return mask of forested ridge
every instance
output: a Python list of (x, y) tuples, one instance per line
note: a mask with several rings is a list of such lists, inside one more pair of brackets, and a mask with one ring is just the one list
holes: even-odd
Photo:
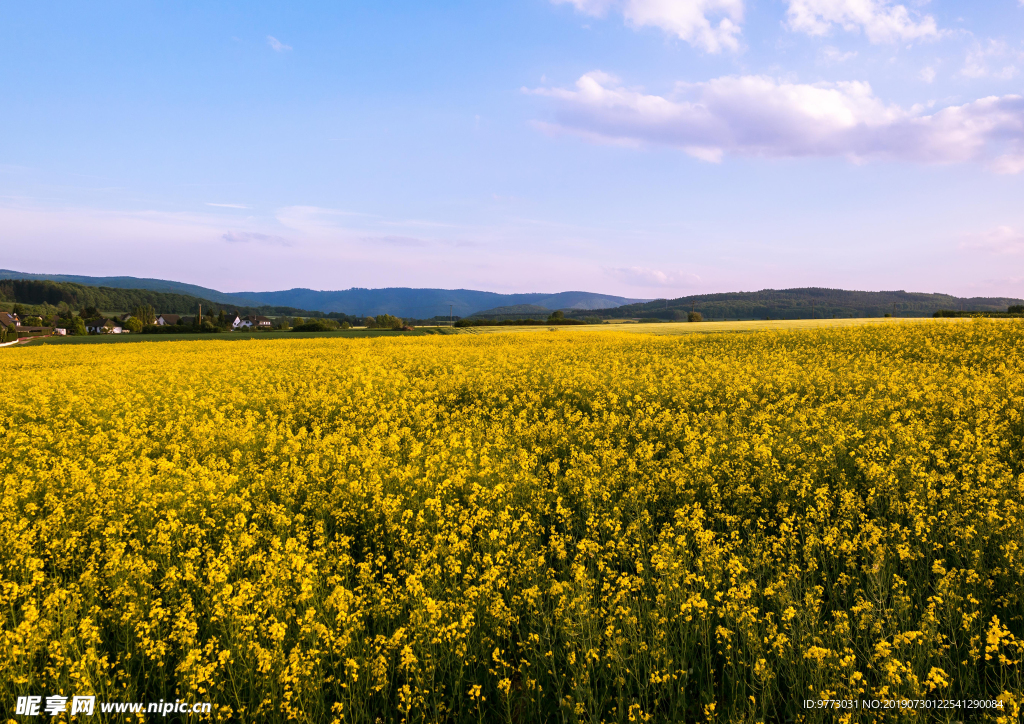
[(738, 292), (687, 296), (674, 299), (663, 299), (593, 311), (571, 311), (571, 316), (596, 315), (604, 319), (643, 318), (673, 320), (684, 319), (691, 310), (701, 313), (705, 319), (789, 319), (847, 317), (880, 317), (886, 314), (907, 317), (928, 317), (941, 310), (958, 310), (980, 312), (1005, 312), (1010, 305), (1021, 304), (1021, 300), (1012, 298), (960, 298), (951, 295), (907, 292), (902, 290), (873, 292), (822, 288), (797, 288), (779, 290), (769, 289), (752, 292)]
[(54, 306), (66, 304), (71, 310), (90, 307), (106, 311), (128, 311), (142, 305), (150, 305), (160, 313), (188, 314), (197, 312), (200, 304), (212, 310), (216, 305), (209, 300), (183, 294), (159, 292), (141, 289), (123, 289), (87, 286), (74, 283), (43, 280), (0, 280), (0, 301), (32, 305), (48, 304)]
[(44, 305), (59, 307), (63, 304), (70, 310), (92, 308), (106, 313), (117, 312), (129, 312), (137, 307), (149, 305), (160, 314), (196, 314), (201, 304), (205, 313), (215, 313), (222, 309), (237, 312), (242, 315), (253, 314), (314, 316), (320, 313), (300, 309), (267, 305), (257, 307), (227, 304), (189, 295), (147, 290), (89, 286), (70, 282), (57, 282), (46, 280), (0, 279), (0, 302), (37, 306)]

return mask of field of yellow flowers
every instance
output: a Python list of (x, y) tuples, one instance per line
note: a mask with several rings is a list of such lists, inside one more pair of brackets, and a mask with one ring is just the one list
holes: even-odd
[[(1024, 629), (1024, 326), (1015, 321), (978, 320), (679, 337), (544, 330), (533, 333), (361, 340), (213, 341), (26, 348), (0, 353), (0, 527), (0, 710), (10, 719), (18, 695), (91, 694), (104, 701), (210, 701), (222, 721), (391, 722), (1020, 721)], [(1002, 708), (833, 711), (803, 708), (803, 700), (998, 700)]]

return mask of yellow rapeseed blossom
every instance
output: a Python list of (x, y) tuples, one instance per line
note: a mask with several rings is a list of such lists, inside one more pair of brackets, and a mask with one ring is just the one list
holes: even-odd
[[(398, 722), (861, 721), (1013, 719), (1024, 696), (1020, 667), (1024, 634), (1024, 325), (983, 321), (676, 337), (572, 332), (361, 340), (213, 341), (24, 348), (0, 352), (5, 391), (0, 402), (0, 711), (12, 711), (15, 697), (42, 693), (89, 694), (106, 701), (210, 701), (219, 721)], [(803, 709), (802, 701), (823, 694), (835, 699), (998, 699), (1004, 707), (980, 712)]]

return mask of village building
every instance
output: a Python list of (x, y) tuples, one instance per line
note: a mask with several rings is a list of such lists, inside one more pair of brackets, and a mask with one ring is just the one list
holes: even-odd
[(272, 328), (272, 321), (268, 318), (256, 315), (251, 315), (240, 319), (232, 326), (235, 329), (247, 328), (268, 329)]
[(123, 332), (123, 328), (120, 323), (110, 319), (100, 318), (102, 319), (89, 320), (86, 324), (86, 329), (89, 334), (119, 334)]
[(266, 317), (257, 315), (252, 315), (244, 318), (243, 322), (245, 322), (247, 326), (262, 329), (270, 329), (272, 326), (272, 320)]
[(156, 317), (156, 325), (165, 326), (178, 324), (181, 315), (173, 314), (163, 314)]
[(52, 334), (54, 330), (50, 327), (38, 326), (25, 326), (17, 325), (13, 327), (17, 333), (31, 335), (39, 336)]

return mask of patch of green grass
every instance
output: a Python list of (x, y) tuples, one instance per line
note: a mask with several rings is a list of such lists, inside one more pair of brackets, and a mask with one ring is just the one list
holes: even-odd
[(551, 328), (544, 326), (507, 326), (459, 328), (453, 331), (465, 334), (487, 334), (507, 332), (547, 332), (554, 329), (594, 332), (623, 332), (660, 335), (677, 335), (697, 333), (730, 332), (743, 332), (829, 328), (894, 323), (916, 323), (935, 320), (929, 317), (909, 318), (860, 318), (781, 320), (751, 320), (690, 323), (686, 322), (656, 322), (619, 323)]
[(375, 330), (359, 329), (339, 330), (323, 332), (302, 332), (280, 331), (209, 333), (93, 335), (78, 337), (44, 337), (29, 343), (30, 346), (47, 345), (127, 343), (202, 340), (217, 340), (226, 341), (321, 338), (326, 337), (360, 338), (375, 337), (424, 336), (437, 333), (444, 334), (449, 333), (449, 329), (431, 328), (418, 328), (412, 331)]

